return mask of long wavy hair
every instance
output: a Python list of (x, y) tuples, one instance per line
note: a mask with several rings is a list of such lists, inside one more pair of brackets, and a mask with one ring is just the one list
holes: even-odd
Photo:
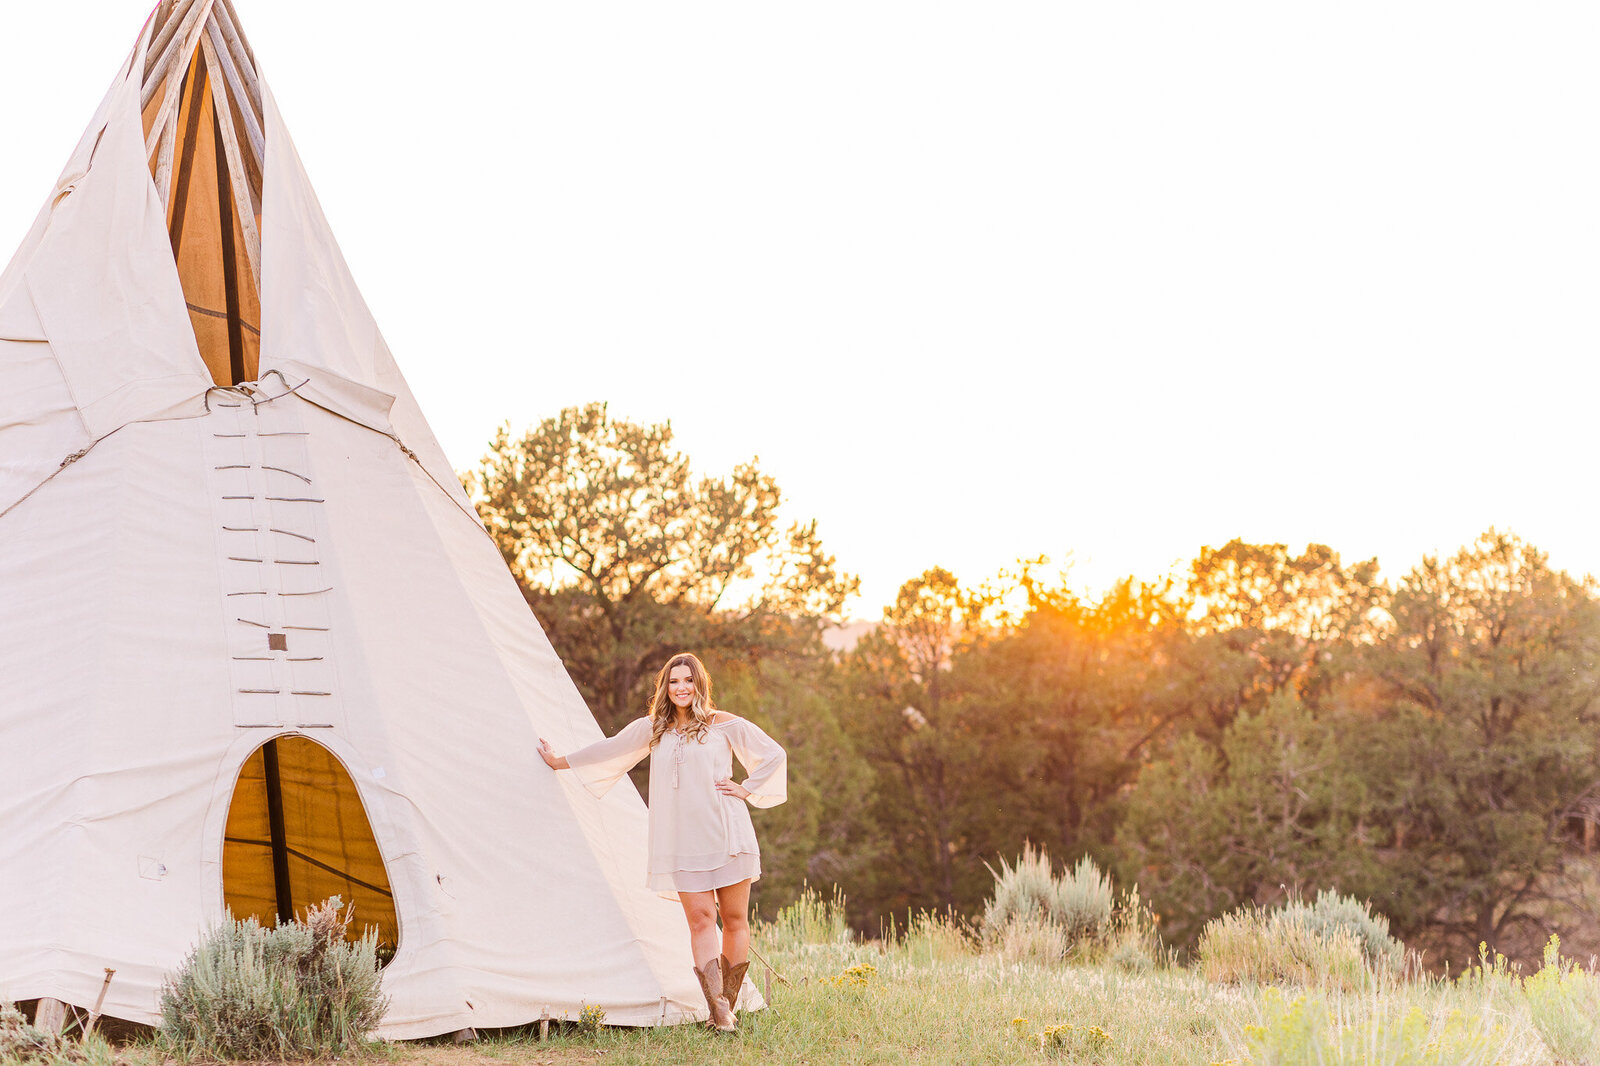
[(648, 712), (652, 722), (651, 748), (655, 747), (675, 722), (677, 710), (670, 697), (668, 689), (670, 675), (675, 667), (688, 666), (695, 688), (695, 694), (689, 709), (690, 721), (687, 731), (687, 736), (704, 744), (712, 713), (716, 710), (712, 697), (710, 676), (704, 665), (694, 654), (684, 652), (673, 655), (656, 675), (653, 695), (649, 701)]

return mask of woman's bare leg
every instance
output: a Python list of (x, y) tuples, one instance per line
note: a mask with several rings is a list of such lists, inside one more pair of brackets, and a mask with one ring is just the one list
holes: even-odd
[(748, 961), (749, 931), (748, 918), (751, 881), (747, 879), (736, 884), (717, 889), (715, 895), (722, 922), (721, 952), (731, 965), (737, 966)]
[(711, 891), (697, 892), (680, 891), (678, 895), (689, 925), (692, 953), (695, 967), (700, 968), (719, 957), (719, 947), (717, 923), (717, 894)]

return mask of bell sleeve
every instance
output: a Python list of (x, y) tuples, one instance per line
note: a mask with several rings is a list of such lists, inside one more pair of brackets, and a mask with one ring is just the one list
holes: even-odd
[(570, 753), (566, 757), (569, 767), (588, 790), (597, 797), (605, 795), (621, 778), (648, 754), (651, 735), (651, 722), (645, 717), (633, 721), (612, 737), (601, 740)]
[(727, 732), (729, 743), (748, 775), (742, 786), (750, 792), (746, 802), (757, 808), (768, 808), (783, 803), (787, 797), (786, 753), (781, 746), (757, 726), (741, 717), (728, 725)]

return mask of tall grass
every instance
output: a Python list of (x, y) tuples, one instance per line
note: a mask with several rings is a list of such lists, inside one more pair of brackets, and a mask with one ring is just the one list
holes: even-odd
[[(716, 1038), (697, 1026), (586, 1031), (570, 1025), (543, 1043), (525, 1033), (497, 1037), (475, 1049), (475, 1056), (512, 1066), (599, 1061), (611, 1066), (652, 1066), (680, 1062), (756, 1066), (804, 1062), (816, 1066), (964, 1064), (1022, 1066), (1077, 1062), (1106, 1066), (1357, 1063), (1379, 1066), (1488, 1066), (1545, 1066), (1596, 1061), (1575, 1044), (1553, 1052), (1566, 1027), (1581, 1030), (1590, 974), (1558, 959), (1526, 981), (1502, 960), (1488, 959), (1458, 980), (1416, 979), (1367, 965), (1360, 940), (1347, 930), (1337, 931), (1366, 975), (1351, 989), (1330, 981), (1284, 987), (1206, 981), (1199, 968), (1160, 966), (1133, 973), (1108, 965), (1007, 958), (952, 915), (923, 912), (886, 928), (877, 940), (851, 935), (840, 896), (807, 892), (798, 903), (752, 929), (758, 973), (767, 959), (788, 981), (773, 980), (768, 1010), (743, 1014), (737, 1038)], [(391, 1048), (389, 1059), (426, 1066), (461, 1066), (461, 1048), (406, 1045)]]
[(1600, 1064), (1600, 977), (1591, 969), (1578, 968), (1572, 961), (1561, 957), (1558, 936), (1552, 935), (1545, 949), (1542, 968), (1523, 983), (1533, 1024), (1558, 1061), (1564, 1063)]
[(1552, 1062), (1533, 1030), (1526, 1012), (1506, 1012), (1476, 996), (1473, 988), (1435, 980), (1407, 983), (1388, 977), (1377, 977), (1361, 992), (1266, 989), (1254, 992), (1244, 1001), (1256, 1018), (1240, 1027), (1238, 1038), (1246, 1061), (1277, 1066), (1530, 1066)]
[(929, 964), (955, 961), (971, 957), (980, 949), (980, 934), (968, 921), (952, 913), (924, 911), (910, 914), (903, 929), (892, 918), (883, 925), (881, 947), (886, 951), (899, 951)]
[(771, 922), (757, 922), (763, 943), (772, 951), (796, 951), (809, 946), (849, 944), (854, 936), (846, 918), (845, 896), (839, 886), (834, 886), (832, 894), (825, 898), (808, 884), (794, 903), (782, 908)]
[[(1006, 1066), (1076, 1062), (1112, 1066), (1336, 1063), (1553, 1066), (1518, 987), (1497, 983), (1409, 981), (1374, 974), (1362, 988), (1269, 988), (1208, 982), (1197, 970), (1163, 966), (1132, 973), (1107, 965), (1006, 958), (948, 915), (924, 913), (887, 927), (876, 941), (848, 936), (838, 898), (809, 893), (801, 905), (753, 928), (754, 946), (788, 981), (774, 983), (768, 1010), (743, 1014), (737, 1038), (719, 1040), (692, 1026), (647, 1030), (609, 1029), (587, 1038), (569, 1032), (547, 1044), (521, 1043), (485, 1048), (487, 1056), (517, 1066), (548, 1062), (602, 1061), (609, 1066), (654, 1066), (675, 1061), (750, 1066), (805, 1062), (815, 1066), (955, 1063)], [(442, 1053), (436, 1066), (457, 1066)]]

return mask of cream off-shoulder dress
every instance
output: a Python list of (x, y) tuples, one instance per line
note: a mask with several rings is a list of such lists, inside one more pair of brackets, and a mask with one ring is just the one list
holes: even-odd
[[(747, 804), (766, 809), (786, 800), (786, 752), (753, 722), (719, 711), (698, 741), (672, 730), (664, 734), (652, 758), (649, 775), (648, 888), (672, 899), (680, 891), (706, 891), (760, 877), (759, 849)], [(651, 720), (643, 716), (612, 736), (566, 755), (568, 766), (594, 795), (601, 796), (650, 752)], [(749, 775), (741, 785), (751, 793), (746, 801), (717, 792), (715, 781), (732, 778), (732, 760), (735, 754)]]

